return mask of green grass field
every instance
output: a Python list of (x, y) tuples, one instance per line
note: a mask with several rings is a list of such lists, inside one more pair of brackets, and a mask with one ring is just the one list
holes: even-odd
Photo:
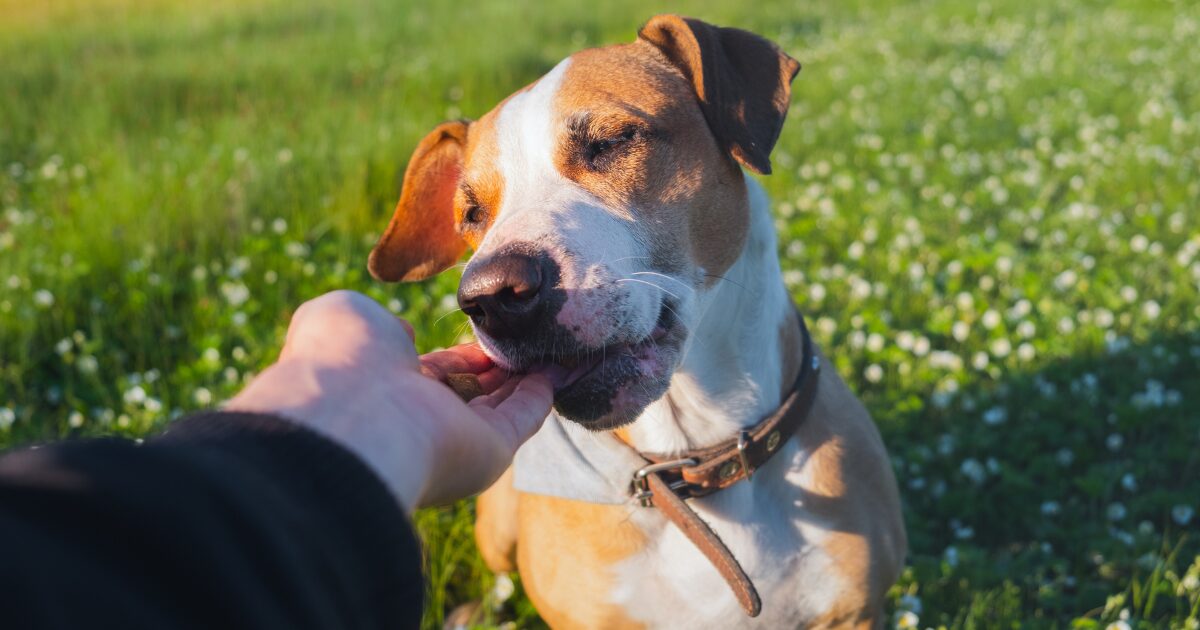
[[(908, 570), (890, 597), (896, 627), (1199, 628), (1200, 618), (1200, 315), (1200, 6), (1193, 2), (968, 0), (786, 3), (766, 0), (753, 3), (671, 3), (670, 10), (753, 30), (777, 41), (804, 65), (767, 185), (778, 216), (786, 281), (823, 347), (881, 425), (902, 489), (912, 549)], [(476, 117), (577, 48), (627, 40), (663, 3), (431, 3), (315, 0), (247, 3), (0, 1), (0, 448), (69, 436), (146, 434), (181, 414), (226, 399), (274, 357), (290, 314), (301, 301), (338, 287), (365, 291), (414, 323), (422, 350), (453, 343), (466, 329), (454, 302), (454, 272), (419, 286), (383, 286), (365, 274), (365, 257), (391, 211), (408, 154), (425, 131), (446, 118)], [(471, 540), (470, 502), (417, 516), (428, 546), (431, 629), (457, 603), (487, 596), (492, 623), (539, 624), (519, 590), (510, 598), (481, 564)]]

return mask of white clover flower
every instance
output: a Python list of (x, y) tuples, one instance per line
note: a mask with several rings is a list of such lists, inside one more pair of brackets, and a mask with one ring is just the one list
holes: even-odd
[(974, 354), (971, 361), (974, 368), (981, 371), (988, 367), (990, 359), (987, 353), (981, 351)]
[(76, 410), (71, 412), (68, 417), (68, 425), (72, 428), (80, 428), (84, 423), (84, 418), (83, 414)]
[(989, 347), (993, 356), (1000, 359), (1007, 357), (1012, 352), (1012, 346), (1010, 341), (1006, 338), (1001, 338), (993, 341)]
[(895, 626), (896, 630), (913, 630), (919, 628), (919, 616), (911, 611), (902, 611), (897, 616)]
[(145, 400), (144, 409), (148, 412), (154, 414), (160, 412), (163, 408), (161, 401), (153, 397), (149, 397)]
[(986, 477), (986, 471), (983, 464), (974, 458), (966, 458), (960, 466), (960, 470), (968, 479), (977, 484), (982, 483)]
[(836, 333), (837, 327), (836, 321), (828, 317), (819, 317), (816, 323), (817, 330), (824, 336), (829, 337)]
[(147, 397), (145, 390), (139, 385), (135, 385), (124, 392), (123, 397), (126, 403), (137, 405), (144, 402)]
[(1161, 308), (1157, 301), (1153, 300), (1149, 300), (1142, 305), (1142, 311), (1145, 317), (1150, 320), (1154, 320), (1158, 318), (1161, 313)]
[(962, 370), (963, 364), (961, 357), (952, 352), (938, 350), (940, 351), (933, 351), (930, 355), (929, 362), (931, 367), (956, 372)]
[(496, 575), (496, 580), (490, 592), (490, 597), (495, 604), (499, 604), (507, 601), (512, 597), (515, 592), (515, 584), (507, 574), (501, 573)]
[(1144, 252), (1147, 248), (1149, 244), (1149, 241), (1147, 237), (1141, 234), (1137, 234), (1130, 239), (1130, 248), (1135, 252)]
[(1139, 292), (1134, 287), (1126, 285), (1120, 291), (1121, 298), (1130, 303), (1136, 301)]
[(984, 423), (991, 426), (995, 426), (1004, 423), (1007, 419), (1007, 411), (1003, 407), (997, 406), (986, 410), (982, 417)]
[(1099, 328), (1106, 329), (1112, 326), (1115, 320), (1115, 316), (1110, 310), (1103, 308), (1098, 308), (1094, 314), (1094, 322)]
[(1056, 453), (1056, 460), (1060, 465), (1065, 467), (1069, 466), (1074, 462), (1075, 456), (1072, 450), (1065, 447), (1060, 449)]
[(908, 351), (912, 349), (915, 342), (915, 335), (908, 331), (900, 331), (896, 336), (895, 342), (898, 347), (904, 350)]
[(211, 347), (204, 350), (202, 354), (202, 358), (206, 363), (215, 364), (220, 361), (220, 351)]
[(16, 415), (14, 410), (6, 406), (0, 406), (0, 430), (8, 430), (14, 423), (16, 419)]
[(919, 357), (927, 355), (931, 348), (931, 343), (929, 339), (924, 336), (919, 336), (914, 341), (912, 349), (914, 355)]
[(88, 374), (92, 374), (96, 372), (98, 368), (98, 362), (96, 358), (89, 355), (81, 356), (76, 363), (77, 368), (81, 373)]
[(1106, 515), (1109, 520), (1116, 521), (1124, 519), (1127, 514), (1127, 509), (1121, 502), (1113, 502), (1106, 508)]
[(812, 301), (817, 302), (821, 302), (826, 296), (826, 289), (821, 283), (815, 283), (809, 287), (809, 296)]
[(1106, 439), (1106, 446), (1110, 451), (1115, 452), (1120, 450), (1124, 443), (1123, 436), (1117, 433), (1112, 433)]
[(285, 254), (294, 258), (301, 258), (306, 257), (310, 254), (310, 249), (306, 244), (294, 241), (290, 241), (285, 246)]
[(1074, 331), (1075, 327), (1075, 323), (1072, 318), (1064, 316), (1059, 321), (1057, 327), (1060, 333), (1064, 334), (1068, 334)]
[(276, 233), (281, 235), (287, 231), (288, 225), (286, 220), (282, 218), (277, 218), (272, 221), (271, 226), (272, 231)]
[(1078, 279), (1078, 274), (1073, 270), (1069, 269), (1062, 272), (1055, 277), (1054, 284), (1057, 289), (1061, 291), (1066, 291), (1075, 285)]
[(41, 308), (48, 308), (54, 305), (55, 299), (54, 295), (49, 291), (44, 289), (40, 289), (34, 292), (33, 297), (35, 305)]
[(963, 342), (968, 338), (970, 331), (970, 325), (963, 321), (956, 321), (952, 326), (951, 332), (954, 339), (959, 342)]
[(863, 243), (859, 241), (854, 241), (849, 247), (847, 252), (850, 259), (857, 260), (861, 258), (865, 251), (865, 247)]
[(206, 388), (200, 387), (193, 391), (193, 398), (196, 403), (201, 406), (206, 406), (212, 403), (212, 393)]
[(1132, 630), (1130, 625), (1127, 621), (1123, 620), (1118, 620), (1111, 623), (1106, 626), (1105, 630)]
[(394, 313), (401, 313), (404, 309), (404, 303), (400, 300), (396, 298), (393, 298), (388, 301), (387, 306), (388, 310)]
[(968, 311), (974, 309), (974, 297), (969, 293), (964, 291), (957, 294), (955, 300), (956, 307), (961, 311)]
[(227, 366), (223, 371), (223, 376), (227, 383), (236, 383), (239, 378), (239, 374), (237, 369), (231, 366)]
[[(1194, 515), (1194, 509), (1192, 506), (1184, 504), (1178, 504), (1173, 507), (1171, 511), (1172, 519), (1181, 526), (1185, 526), (1189, 524)], [(0, 408), (1, 413), (4, 408)]]
[(1024, 320), (1017, 326), (1017, 333), (1020, 337), (1028, 339), (1034, 336), (1036, 332), (1036, 327), (1030, 320)]
[(884, 374), (881, 366), (873, 363), (864, 370), (864, 376), (870, 383), (877, 383), (881, 381)]
[(246, 350), (240, 346), (235, 346), (231, 352), (231, 356), (235, 361), (240, 362), (244, 361), (248, 357)]
[(1032, 344), (1026, 342), (1019, 345), (1017, 351), (1017, 355), (1020, 360), (1028, 362), (1034, 359), (1036, 355), (1036, 350)]
[(1001, 322), (1001, 317), (1000, 313), (993, 309), (989, 309), (982, 315), (981, 322), (986, 329), (990, 330), (996, 328)]
[(246, 302), (250, 296), (250, 292), (246, 285), (239, 282), (222, 282), (220, 289), (223, 295), (229, 304), (235, 308), (240, 306)]
[(1127, 473), (1122, 476), (1120, 483), (1122, 487), (1127, 491), (1134, 492), (1137, 490), (1138, 486), (1135, 476), (1131, 473)]
[(1053, 516), (1060, 513), (1061, 509), (1059, 502), (1053, 500), (1049, 500), (1042, 503), (1040, 508), (1043, 515), (1048, 516)]
[(290, 149), (286, 147), (279, 150), (276, 155), (277, 162), (281, 164), (286, 164), (291, 162), (293, 158), (293, 153)]
[(60, 355), (65, 355), (70, 352), (73, 346), (73, 341), (69, 338), (64, 338), (55, 343), (55, 352)]

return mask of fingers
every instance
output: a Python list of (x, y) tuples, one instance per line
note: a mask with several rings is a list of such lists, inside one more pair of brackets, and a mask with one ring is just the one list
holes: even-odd
[[(482, 374), (494, 369), (494, 365), (488, 356), (474, 344), (464, 344), (447, 349), (429, 353), (421, 356), (420, 361), (423, 374), (437, 380), (444, 380), (447, 375), (458, 373)], [(493, 380), (494, 384), (491, 388), (481, 383), (485, 392), (491, 391), (497, 387), (500, 383)]]
[(493, 394), (477, 398), (469, 404), (473, 407), (490, 407), (499, 421), (511, 425), (514, 451), (538, 430), (549, 413), (553, 403), (553, 387), (551, 381), (543, 375), (536, 374), (512, 379)]

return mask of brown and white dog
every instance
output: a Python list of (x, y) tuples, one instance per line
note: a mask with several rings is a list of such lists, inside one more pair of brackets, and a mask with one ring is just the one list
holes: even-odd
[(762, 594), (762, 615), (747, 618), (712, 564), (657, 511), (628, 500), (629, 460), (621, 453), (676, 453), (725, 441), (777, 409), (799, 372), (803, 348), (796, 313), (781, 278), (772, 216), (765, 193), (740, 167), (764, 174), (784, 121), (798, 64), (770, 42), (750, 33), (666, 14), (649, 20), (633, 43), (577, 52), (477, 120), (442, 123), (419, 144), (407, 169), (396, 213), (370, 258), (370, 270), (382, 280), (421, 280), (453, 265), (468, 247), (475, 249), (457, 295), (482, 347), (500, 365), (517, 371), (552, 362), (573, 370), (545, 429), (521, 450), (517, 464), (478, 503), (477, 542), (491, 569), (518, 572), (539, 613), (555, 628), (675, 627), (876, 627), (882, 622), (885, 592), (901, 572), (906, 543), (895, 482), (881, 438), (864, 408), (832, 369), (820, 370), (816, 402), (803, 426), (753, 478), (689, 504), (725, 542)]

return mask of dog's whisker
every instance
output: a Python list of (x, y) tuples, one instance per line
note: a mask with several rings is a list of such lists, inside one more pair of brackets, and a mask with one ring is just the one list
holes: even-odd
[(462, 308), (456, 308), (444, 314), (438, 318), (434, 321), (433, 326), (437, 326), (443, 319), (458, 312), (462, 312)]
[(682, 300), (678, 295), (654, 283), (648, 281), (631, 278), (621, 278), (616, 280), (616, 282), (636, 282), (656, 288), (665, 293), (679, 300)]
[(671, 276), (657, 272), (647, 271), (640, 271), (638, 272), (632, 272), (631, 275), (646, 275), (658, 277), (673, 281), (694, 293), (695, 292), (695, 288), (680, 280)]
[(731, 283), (745, 291), (750, 291), (743, 285), (726, 277), (720, 275), (714, 274), (710, 274), (706, 273), (704, 277), (714, 278)]

